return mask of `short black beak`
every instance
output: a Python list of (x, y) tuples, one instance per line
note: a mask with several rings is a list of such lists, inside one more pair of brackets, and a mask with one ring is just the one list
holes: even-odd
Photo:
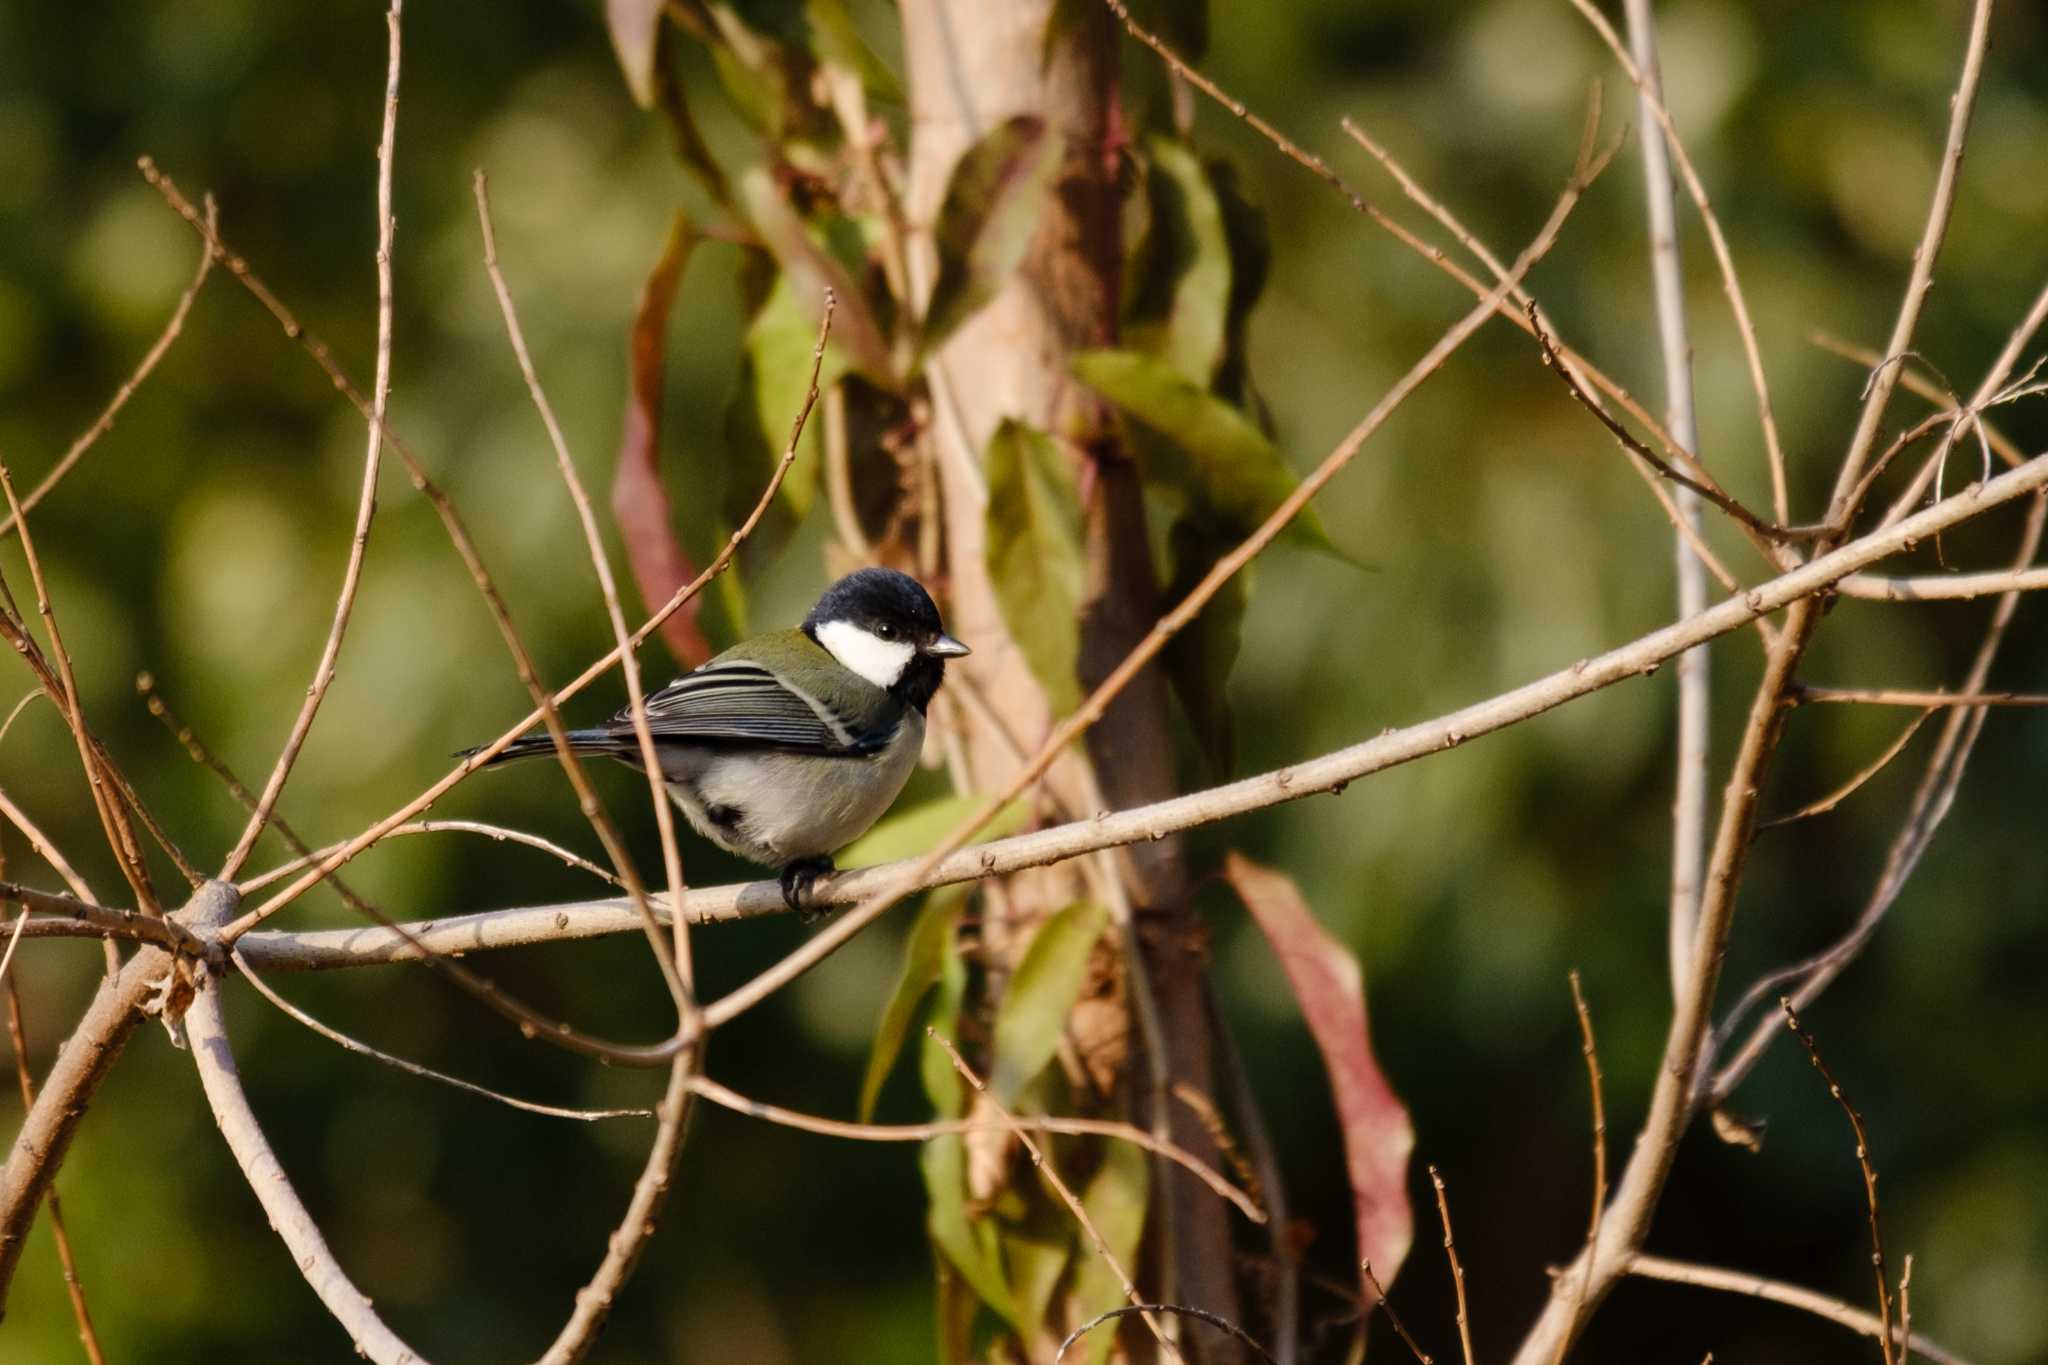
[(923, 646), (922, 653), (931, 657), (948, 658), (968, 655), (971, 651), (967, 645), (945, 633), (941, 633), (934, 639)]

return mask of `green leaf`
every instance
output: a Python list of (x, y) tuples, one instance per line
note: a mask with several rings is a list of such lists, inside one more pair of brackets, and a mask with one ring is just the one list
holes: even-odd
[(1207, 388), (1224, 356), (1228, 305), (1232, 291), (1232, 257), (1222, 208), (1202, 163), (1183, 142), (1155, 136), (1147, 141), (1149, 225), (1137, 248), (1127, 278), (1122, 334), (1126, 347), (1163, 358), (1192, 383)]
[(965, 898), (965, 886), (942, 888), (930, 894), (908, 938), (903, 966), (878, 1023), (860, 1093), (858, 1114), (861, 1122), (869, 1121), (880, 1091), (894, 1065), (919, 1004), (939, 980), (947, 957), (953, 954), (954, 935)]
[[(1252, 570), (1248, 565), (1223, 584), (1194, 620), (1170, 640), (1163, 654), (1163, 665), (1201, 746), (1214, 779), (1228, 779), (1234, 764), (1234, 724), (1227, 697), (1227, 682), (1240, 649)], [(1232, 544), (1196, 519), (1184, 516), (1173, 525), (1170, 538), (1175, 573), (1164, 600), (1183, 601)]]
[(1020, 1315), (992, 1243), (994, 1228), (986, 1226), (986, 1234), (979, 1232), (968, 1214), (966, 1199), (966, 1159), (963, 1139), (957, 1135), (934, 1138), (925, 1143), (919, 1162), (928, 1193), (927, 1230), (931, 1240), (983, 1301), (1021, 1331)]
[(1080, 644), (1079, 620), (1085, 593), (1086, 563), (1078, 498), (1065, 459), (1049, 436), (1007, 418), (990, 439), (984, 466), (989, 485), (984, 552), (986, 566), (1008, 630), (1045, 692), (1054, 716), (1068, 714), (1079, 704), (1081, 693), (1076, 671)]
[[(836, 860), (841, 867), (869, 866), (919, 855), (931, 849), (968, 817), (979, 812), (986, 803), (986, 797), (967, 795), (938, 798), (902, 811), (892, 812), (839, 854)], [(1020, 799), (1002, 807), (977, 837), (978, 842), (1005, 837), (1023, 827), (1029, 813), (1029, 805)]]
[[(1133, 1264), (1142, 1234), (1149, 1191), (1149, 1163), (1143, 1150), (1128, 1142), (1106, 1142), (1103, 1163), (1082, 1194), (1082, 1206), (1118, 1263), (1127, 1266)], [(1085, 1322), (1125, 1302), (1121, 1282), (1092, 1247), (1080, 1247), (1073, 1294), (1075, 1320)], [(1115, 1325), (1106, 1323), (1082, 1340), (1078, 1360), (1085, 1365), (1104, 1365), (1118, 1334)]]
[(1108, 920), (1107, 908), (1096, 903), (1078, 902), (1049, 917), (1034, 934), (998, 1006), (994, 1024), (994, 1058), (991, 1083), (997, 1098), (1007, 1105), (1053, 1058), (1059, 1039), (1087, 981), (1090, 955)]
[(956, 327), (996, 295), (1024, 257), (1062, 158), (1062, 142), (1041, 117), (1019, 114), (994, 127), (964, 153), (952, 171), (934, 231), (940, 266), (923, 324), (922, 345), (927, 350), (937, 348)]
[[(1275, 447), (1243, 412), (1183, 376), (1163, 359), (1123, 350), (1100, 350), (1077, 353), (1069, 363), (1074, 373), (1091, 388), (1158, 433), (1186, 457), (1184, 466), (1149, 470), (1178, 485), (1216, 518), (1221, 528), (1242, 536), (1257, 528), (1293, 491), (1300, 481)], [(1307, 506), (1291, 521), (1287, 534), (1303, 545), (1339, 555), (1313, 506)]]

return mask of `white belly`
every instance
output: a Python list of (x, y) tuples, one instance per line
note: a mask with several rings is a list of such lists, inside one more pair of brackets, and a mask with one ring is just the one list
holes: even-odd
[(699, 833), (726, 850), (763, 865), (778, 868), (796, 860), (831, 854), (866, 832), (894, 802), (914, 767), (923, 743), (924, 717), (912, 709), (887, 748), (860, 758), (827, 758), (769, 751), (748, 754), (678, 747), (664, 754), (664, 774), (670, 794)]

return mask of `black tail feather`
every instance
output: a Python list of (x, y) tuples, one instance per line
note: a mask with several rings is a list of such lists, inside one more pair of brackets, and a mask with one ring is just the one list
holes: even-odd
[[(579, 753), (618, 756), (625, 755), (633, 741), (630, 735), (624, 737), (604, 729), (570, 731), (567, 735), (571, 748)], [(487, 767), (515, 759), (553, 755), (554, 747), (552, 737), (544, 732), (520, 737), (478, 766)], [(469, 759), (487, 747), (481, 745), (460, 751), (453, 756), (459, 759)]]

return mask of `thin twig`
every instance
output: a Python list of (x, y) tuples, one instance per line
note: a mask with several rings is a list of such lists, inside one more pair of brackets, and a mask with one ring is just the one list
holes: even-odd
[(1842, 596), (1870, 600), (1897, 602), (1961, 600), (2006, 593), (2036, 591), (2048, 588), (2048, 568), (2023, 568), (1976, 573), (1906, 577), (1886, 577), (1870, 575), (1853, 575), (1836, 586)]
[[(1350, 116), (1343, 117), (1339, 125), (1392, 176), (1408, 198), (1431, 215), (1499, 280), (1507, 273), (1497, 256), (1448, 209), (1422, 186), (1391, 153)], [(1696, 513), (1687, 518), (1657, 469), (1628, 451), (1630, 468), (1641, 477), (1681, 540), (1728, 591), (1739, 591), (1739, 583), (1704, 539)], [(1659, 431), (1659, 439), (1666, 442), (1675, 458), (1702, 480), (1718, 488), (1719, 484), (1690, 451), (1696, 439), (1679, 442), (1675, 436)], [(1506, 315), (1533, 336), (1537, 327), (1528, 311), (1537, 305), (1527, 289), (1519, 286), (1509, 295), (1517, 310)], [(1774, 568), (1789, 567), (1790, 559), (1776, 543), (1749, 530), (1751, 540)], [(1575, 373), (1598, 385), (1589, 364), (1555, 340), (1554, 327), (1544, 318), (1543, 327), (1552, 332), (1554, 341)], [(1589, 117), (1597, 117), (1598, 100)], [(1678, 489), (1679, 497), (1693, 496)]]
[(1601, 37), (1637, 88), (1642, 109), (1657, 121), (1682, 179), (1702, 220), (1740, 336), (1756, 401), (1772, 483), (1774, 515), (1781, 526), (1790, 520), (1784, 457), (1776, 426), (1756, 331), (1747, 306), (1730, 249), (1704, 185), (1657, 90), (1656, 80), (1639, 66), (1604, 15), (1587, 0), (1571, 1)]
[[(530, 356), (508, 284), (500, 268), (485, 174), (480, 168), (473, 173), (473, 192), (482, 235), (484, 265), (499, 304), (512, 350), (554, 452), (557, 466), (579, 521), (621, 662), (640, 757), (660, 838), (671, 902), (679, 901), (685, 887), (672, 807), (663, 784), (662, 768), (649, 725), (637, 653), (631, 644), (615, 581), (590, 502)], [(648, 902), (646, 889), (622, 837), (564, 741), (557, 741), (565, 771), (579, 798), (583, 812), (614, 864), (630, 898), (643, 917), (648, 940), (680, 1016), (688, 1017), (695, 1008), (686, 920), (673, 920), (671, 941), (667, 945)], [(829, 327), (830, 299), (825, 310)]]
[(1533, 303), (1526, 310), (1547, 367), (1556, 372), (1574, 399), (1598, 420), (1627, 451), (1651, 466), (1660, 476), (1701, 497), (1761, 537), (1781, 539), (1813, 539), (1826, 528), (1790, 528), (1769, 523), (1714, 486), (1678, 470), (1631, 433), (1587, 392), (1565, 363)]
[[(1445, 251), (1417, 236), (1366, 199), (1335, 173), (1323, 159), (1301, 148), (1272, 125), (1179, 56), (1163, 40), (1134, 21), (1124, 0), (1103, 0), (1131, 36), (1157, 54), (1174, 77), (1202, 93), (1269, 142), (1276, 150), (1334, 189), (1356, 211), (1478, 298), (1488, 297), (1488, 286), (1450, 260)], [(1558, 346), (1568, 365), (1616, 403), (1638, 424), (1653, 434), (1675, 460), (1696, 467), (1696, 458), (1673, 438), (1627, 390), (1578, 351), (1560, 342)], [(1522, 310), (1528, 299), (1518, 286), (1494, 303), (1497, 314), (1533, 335), (1533, 328)], [(1791, 559), (1766, 543), (1759, 547), (1780, 571), (1791, 568)], [(1717, 571), (1731, 591), (1736, 590), (1732, 577)], [(1652, 490), (1664, 503), (1664, 491), (1651, 484)], [(1696, 551), (1703, 550), (1704, 540), (1692, 541)], [(1452, 229), (1463, 238), (1477, 241), (1459, 229)], [(1675, 513), (1675, 506), (1667, 505), (1667, 514)], [(1759, 626), (1768, 638), (1768, 624)]]
[(588, 1122), (624, 1117), (655, 1118), (655, 1110), (641, 1108), (585, 1109), (556, 1106), (515, 1097), (383, 1051), (340, 1032), (299, 1008), (270, 987), (237, 949), (229, 949), (229, 956), (240, 973), (256, 990), (282, 1012), (306, 1028), (349, 1051), (366, 1056), (414, 1076), (434, 1081), (525, 1112)]
[(891, 1142), (920, 1142), (939, 1137), (1019, 1128), (1054, 1134), (1096, 1136), (1128, 1142), (1183, 1167), (1240, 1210), (1252, 1223), (1269, 1222), (1254, 1195), (1233, 1185), (1220, 1173), (1183, 1148), (1129, 1123), (1053, 1116), (1010, 1116), (1001, 1120), (941, 1120), (918, 1124), (886, 1125), (849, 1122), (807, 1114), (752, 1099), (701, 1074), (691, 1079), (691, 1089), (705, 1100), (737, 1113), (804, 1132), (862, 1141)]
[[(415, 821), (395, 827), (386, 833), (386, 839), (441, 833), (472, 833), (500, 842), (511, 842), (542, 851), (570, 866), (617, 886), (622, 885), (614, 874), (596, 863), (539, 835), (505, 826), (463, 819)], [(314, 865), (345, 846), (345, 840), (309, 852), (238, 884), (245, 897)]]
[[(1639, 96), (1646, 213), (1652, 278), (1665, 392), (1667, 427), (1686, 449), (1699, 450), (1693, 386), (1692, 347), (1687, 318), (1670, 153), (1664, 139), (1647, 131), (1655, 119), (1653, 105), (1663, 97), (1655, 13), (1651, 0), (1624, 0), (1631, 51), (1645, 82)], [(1710, 710), (1710, 660), (1704, 649), (1682, 655), (1675, 666), (1678, 693), (1671, 863), (1667, 934), (1673, 991), (1686, 978), (1699, 903), (1709, 803)], [(1704, 564), (1681, 534), (1675, 550), (1676, 597), (1681, 617), (1707, 605)], [(1682, 488), (1676, 498), (1679, 518), (1697, 531), (1701, 518), (1697, 495)], [(1780, 523), (1788, 519), (1781, 469), (1774, 465), (1775, 516)]]
[[(48, 1210), (55, 1245), (81, 1342), (91, 1365), (107, 1365), (94, 1327), (67, 1228), (63, 1218), (58, 1193), (52, 1181), (43, 1200)], [(36, 1094), (28, 1059), (28, 1046), (16, 983), (10, 978), (5, 981), (9, 1030), (17, 1078), (25, 1114), (33, 1109)]]
[[(234, 938), (290, 902), (394, 828), (433, 804), (445, 792), (620, 661), (620, 650), (613, 648), (515, 725), (400, 809), (361, 834), (242, 918), (247, 922), (229, 928)], [(373, 418), (372, 408), (324, 343), (306, 329), (240, 256), (232, 253), (149, 157), (138, 162), (143, 176), (194, 229), (204, 235), (237, 281), (268, 311), (289, 339), (298, 343), (366, 420)], [(728, 567), (740, 546), (765, 514), (795, 458), (795, 447), (817, 397), (815, 366), (813, 380), (804, 404), (792, 423), (792, 436), (751, 513), (697, 577), (679, 589), (632, 634), (635, 647)], [(458, 516), (403, 439), (387, 422), (384, 426), (386, 443), (403, 458), (417, 488), (428, 496), (475, 579), (482, 568)]]
[[(1959, 412), (1962, 404), (1944, 384), (1932, 381), (1905, 365), (1901, 359), (1899, 381), (1902, 386), (1946, 412)], [(1814, 331), (1807, 340), (1818, 348), (1851, 361), (1869, 372), (1886, 363), (1885, 357), (1873, 350), (1838, 338), (1824, 331)], [(1979, 420), (1978, 425), (1999, 457), (2011, 468), (2025, 461), (2026, 455), (2012, 440), (1987, 421)]]
[(359, 499), (348, 559), (326, 639), (311, 684), (249, 820), (218, 874), (220, 880), (232, 881), (248, 857), (276, 805), (336, 673), (336, 664), (359, 586), (377, 501), (385, 420), (391, 384), (394, 307), (392, 257), (394, 228), (392, 185), (401, 62), (401, 0), (391, 0), (387, 12), (388, 53), (382, 124), (377, 150), (377, 236), (375, 258), (377, 288), (375, 369)]
[[(1713, 1004), (1732, 923), (1735, 902), (1753, 844), (1759, 799), (1785, 728), (1785, 698), (1821, 618), (1821, 602), (1807, 597), (1793, 604), (1767, 657), (1728, 776), (1707, 870), (1691, 961), (1692, 973), (1679, 989), (1647, 1113), (1610, 1205), (1598, 1245), (1571, 1272), (1587, 1275), (1587, 1302), (1597, 1307), (1646, 1237), (1712, 1059), (1707, 1052)], [(1988, 34), (1990, 0), (1978, 0), (1952, 106), (1949, 155), (1929, 207), (1927, 223), (1893, 331), (1890, 355), (1909, 349), (1953, 203), (1953, 175), (1976, 96)], [(1875, 439), (1897, 367), (1887, 367), (1873, 384), (1838, 474), (1826, 522), (1839, 529), (1818, 541), (1805, 569), (1839, 560), (1849, 541), (1856, 508), (1848, 499)], [(1516, 1353), (1516, 1365), (1548, 1365), (1576, 1329), (1575, 1293), (1555, 1291)], [(2009, 487), (2010, 473), (1974, 486), (1977, 500), (1992, 488)], [(1682, 169), (1688, 164), (1674, 144)], [(1593, 10), (1588, 17), (1606, 27)]]
[(1030, 1133), (1016, 1122), (1014, 1116), (988, 1088), (980, 1076), (967, 1064), (952, 1042), (928, 1026), (925, 1034), (945, 1050), (955, 1070), (984, 1099), (1024, 1147), (1044, 1181), (1068, 1210), (1089, 1240), (1097, 1255), (1116, 1277), (1129, 1302), (1151, 1332), (1162, 1352), (1177, 1360), (1185, 1359), (1143, 1300), (1126, 1270), (1109, 1248), (1079, 1199), (1075, 1196)]
[(1785, 815), (1761, 821), (1759, 831), (1778, 827), (1829, 812), (1881, 772), (1906, 746), (1929, 717), (1937, 713), (1938, 708), (1930, 707), (1922, 710), (1890, 745), (1871, 763), (1857, 773), (1847, 782), (1826, 795)]
[(2031, 707), (2048, 706), (2048, 694), (2001, 691), (1995, 692), (1951, 692), (1940, 690), (1885, 689), (1857, 689), (1802, 685), (1791, 695), (1795, 703), (1831, 703), (1932, 708), (1998, 706)]
[(1802, 1041), (1812, 1065), (1820, 1074), (1850, 1123), (1855, 1139), (1855, 1155), (1865, 1188), (1872, 1253), (1871, 1260), (1876, 1282), (1879, 1305), (1880, 1338), (1885, 1365), (1894, 1365), (1890, 1290), (1883, 1249), (1878, 1192), (1878, 1176), (1870, 1157), (1867, 1133), (1861, 1116), (1823, 1059), (1813, 1035), (1802, 1026), (1789, 996), (1781, 996), (1779, 1003), (1788, 1027)]
[(1454, 1282), (1456, 1307), (1456, 1319), (1464, 1365), (1474, 1365), (1474, 1359), (1467, 1306), (1464, 1271), (1455, 1249), (1445, 1185), (1436, 1166), (1432, 1165), (1427, 1168), (1433, 1186), (1443, 1232), (1443, 1244)]
[[(1597, 1056), (1594, 1030), (1578, 970), (1573, 968), (1568, 976), (1582, 1039), (1582, 1051), (1589, 1079), (1591, 1114), (1591, 1140), (1593, 1184), (1586, 1242), (1586, 1264), (1590, 1265), (1597, 1257), (1599, 1235), (1607, 1188), (1606, 1153), (1606, 1126), (1601, 1072)], [(1583, 1308), (1587, 1276), (1581, 1274), (1577, 1279), (1572, 1323), (1561, 1339), (1554, 1365), (1562, 1361)]]
[(1392, 1306), (1391, 1302), (1372, 1268), (1370, 1259), (1361, 1261), (1361, 1270), (1368, 1284), (1374, 1292), (1376, 1305), (1385, 1315), (1397, 1334), (1420, 1365), (1434, 1365), (1432, 1356), (1422, 1350)]
[[(1787, 981), (1799, 982), (1792, 992), (1796, 1008), (1806, 1007), (1855, 959), (1897, 899), (1951, 807), (1988, 711), (1982, 708), (1947, 708), (1941, 731), (1871, 893), (1857, 919), (1836, 943), (1808, 960), (1773, 974), (1749, 989), (1716, 1030), (1710, 1056), (1720, 1056), (1749, 1009), (1769, 998)], [(1703, 1084), (1699, 1103), (1711, 1108), (1722, 1104), (1766, 1050), (1784, 1034), (1769, 1017), (1758, 1018), (1742, 1048)], [(1988, 678), (2020, 600), (2019, 592), (2008, 592), (1999, 599), (1961, 688), (1980, 689)], [(2014, 557), (2015, 567), (2033, 562), (2048, 528), (2048, 496), (2034, 495)]]
[(49, 644), (49, 651), (56, 665), (63, 712), (75, 742), (98, 811), (107, 843), (131, 888), (140, 909), (153, 914), (162, 913), (126, 811), (119, 797), (107, 790), (110, 763), (106, 763), (85, 721), (73, 662), (65, 646), (48, 593), (40, 560), (5, 461), (0, 459), (0, 487), (11, 510)]
[[(1626, 1272), (1640, 1277), (1739, 1294), (1797, 1308), (1875, 1339), (1881, 1339), (1885, 1328), (1874, 1315), (1815, 1291), (1741, 1271), (1640, 1254), (1632, 1257)], [(1967, 1361), (1943, 1348), (1924, 1335), (1910, 1337), (1911, 1348), (1937, 1365), (1970, 1365)], [(1894, 1328), (1894, 1342), (1906, 1340), (1902, 1332)]]
[(1132, 1315), (1163, 1314), (1185, 1316), (1204, 1323), (1226, 1333), (1247, 1346), (1270, 1365), (1277, 1365), (1276, 1357), (1241, 1328), (1219, 1314), (1205, 1309), (1184, 1305), (1154, 1303), (1130, 1305), (1107, 1310), (1077, 1327), (1064, 1338), (1054, 1357), (1054, 1365), (1064, 1360), (1069, 1350), (1089, 1332), (1100, 1325)]
[(1911, 1329), (1910, 1284), (1914, 1260), (1911, 1252), (1905, 1254), (1899, 1287), (1898, 1298), (1900, 1309), (1898, 1336), (1900, 1347), (1900, 1365), (1911, 1365), (1913, 1335)]
[[(112, 427), (118, 415), (181, 334), (188, 314), (211, 270), (214, 258), (211, 251), (203, 251), (193, 278), (181, 296), (162, 332), (90, 427), (72, 443), (64, 455), (21, 500), (21, 514), (33, 510)], [(18, 516), (11, 509), (0, 523), (0, 540), (13, 532), (18, 523)], [(206, 217), (212, 222), (216, 209), (210, 195), (204, 201)]]

